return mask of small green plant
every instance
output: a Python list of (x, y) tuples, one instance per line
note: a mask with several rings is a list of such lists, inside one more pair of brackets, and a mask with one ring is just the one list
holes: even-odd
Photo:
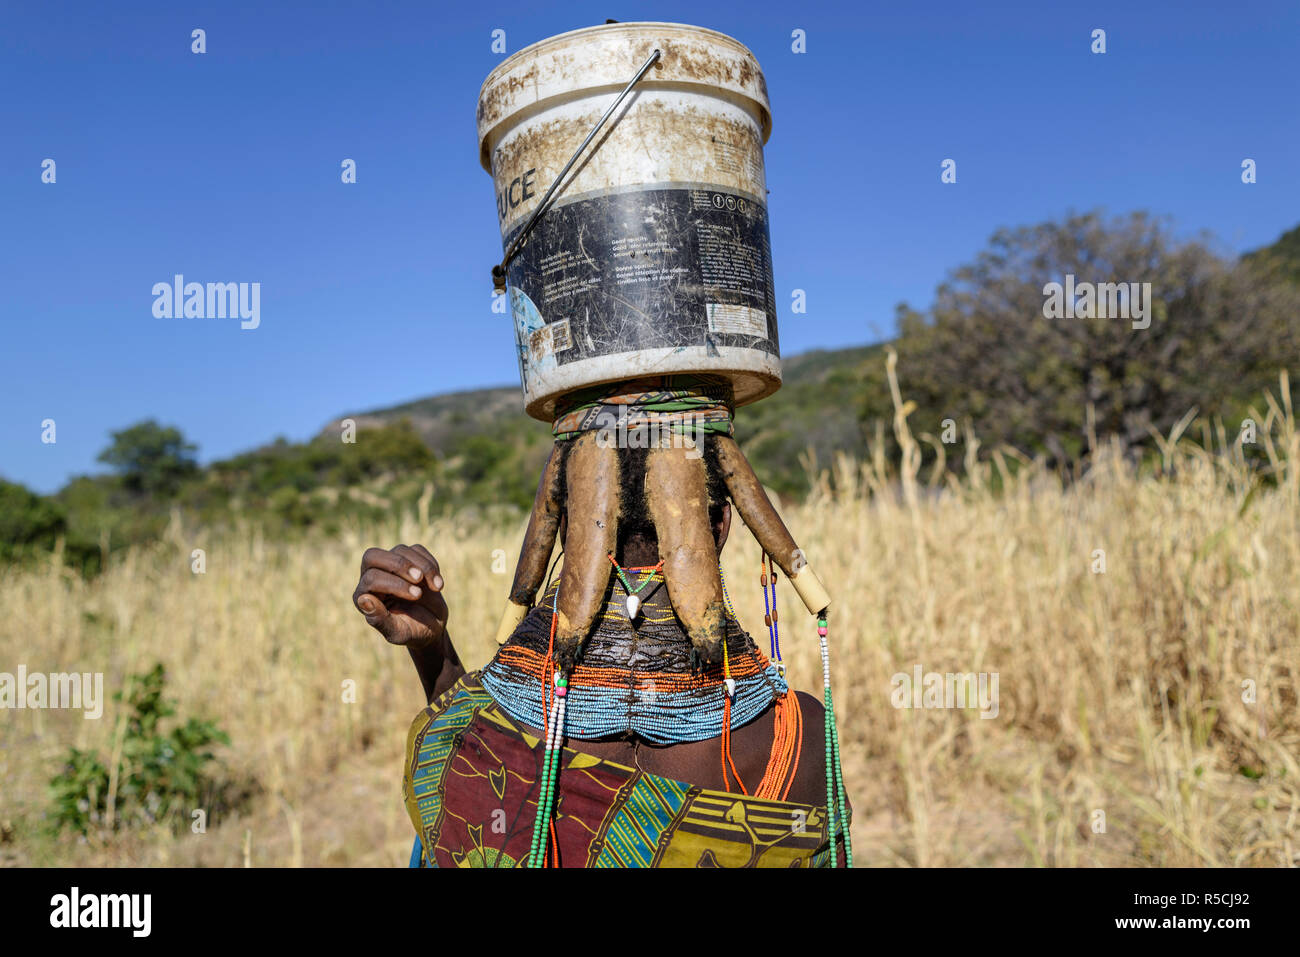
[[(175, 827), (186, 822), (191, 809), (199, 807), (215, 795), (215, 786), (206, 771), (215, 758), (211, 748), (217, 744), (229, 744), (229, 736), (213, 722), (193, 718), (163, 734), (159, 726), (177, 711), (163, 696), (166, 674), (161, 662), (147, 673), (134, 675), (128, 682), (129, 696), (125, 699), (129, 712), (123, 729), (116, 778), (97, 753), (71, 748), (63, 770), (50, 783), (53, 807), (49, 819), (55, 834), (66, 828), (85, 836), (100, 831), (142, 827), (168, 821)], [(124, 702), (122, 690), (114, 694), (114, 701)]]

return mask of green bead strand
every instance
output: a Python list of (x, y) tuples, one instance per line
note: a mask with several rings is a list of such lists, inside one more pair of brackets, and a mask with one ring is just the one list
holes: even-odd
[(837, 865), (836, 832), (836, 810), (837, 806), (833, 781), (833, 770), (832, 717), (829, 687), (824, 692), (824, 732), (825, 736), (827, 805), (829, 824), (829, 835), (830, 865), (833, 870)]
[(819, 639), (822, 647), (824, 690), (823, 698), (824, 710), (824, 729), (826, 760), (827, 804), (830, 840), (830, 864), (833, 869), (838, 865), (838, 852), (836, 846), (837, 833), (842, 827), (845, 850), (846, 867), (852, 868), (852, 849), (847, 808), (846, 787), (843, 774), (837, 725), (829, 676), (828, 623), (825, 615), (819, 615), (817, 620)]
[(852, 848), (850, 832), (850, 826), (846, 804), (846, 787), (843, 774), (837, 724), (834, 717), (832, 697), (828, 688), (827, 694), (828, 710), (830, 717), (830, 724), (833, 749), (834, 772), (837, 779), (837, 800), (839, 812), (839, 819), (843, 828), (846, 868), (852, 868)]
[(549, 802), (547, 798), (547, 783), (549, 779), (553, 755), (551, 750), (547, 749), (544, 754), (543, 769), (539, 779), (540, 789), (537, 814), (535, 818), (532, 837), (528, 859), (530, 867), (539, 867), (538, 852), (545, 821), (548, 816)]

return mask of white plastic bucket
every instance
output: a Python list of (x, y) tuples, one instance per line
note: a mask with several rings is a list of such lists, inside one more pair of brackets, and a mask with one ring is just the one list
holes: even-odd
[(651, 375), (709, 373), (730, 379), (738, 406), (776, 392), (781, 380), (762, 147), (770, 134), (771, 118), (764, 79), (753, 53), (725, 34), (693, 26), (661, 23), (619, 23), (581, 29), (543, 40), (508, 57), (488, 76), (480, 92), (477, 113), (481, 163), (493, 175), (503, 250), (523, 227), (552, 183), (608, 107), (657, 48), (661, 56), (602, 127), (508, 264), (507, 280), (526, 409), (535, 418), (551, 422), (557, 397), (587, 386)]

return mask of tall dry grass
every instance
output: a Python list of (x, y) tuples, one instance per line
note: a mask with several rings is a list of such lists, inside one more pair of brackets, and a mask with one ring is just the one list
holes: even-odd
[[(1140, 474), (1114, 450), (1098, 449), (1090, 472), (1069, 484), (1002, 451), (981, 463), (972, 435), (953, 448), (921, 436), (942, 452), (963, 454), (966, 474), (922, 468), (890, 359), (901, 462), (886, 462), (881, 442), (866, 463), (841, 459), (819, 474), (811, 497), (784, 514), (832, 592), (833, 670), (858, 862), (869, 865), (1294, 865), (1300, 862), (1300, 735), (1296, 669), (1300, 661), (1300, 448), (1286, 383), (1256, 419), (1270, 465), (1265, 481), (1245, 467), (1240, 443), (1188, 419), (1161, 443), (1155, 474)], [(130, 552), (92, 582), (81, 581), (55, 558), (36, 570), (0, 572), (0, 670), (104, 671), (107, 690), (160, 659), (183, 714), (214, 715), (232, 735), (225, 772), (254, 792), (244, 811), (211, 820), (206, 834), (137, 833), (89, 843), (40, 836), (46, 784), (70, 745), (109, 751), (119, 730), (120, 711), (110, 704), (99, 722), (57, 710), (0, 712), (0, 857), (18, 863), (278, 865), (404, 864), (411, 836), (399, 798), (402, 739), (422, 697), (407, 656), (370, 632), (350, 604), (362, 550), (368, 545), (425, 542), (443, 564), (454, 640), (468, 666), (482, 665), (493, 651), (491, 636), (523, 523), (431, 517), (428, 498), (417, 514), (326, 541), (282, 545), (253, 530), (213, 540), (177, 515), (163, 544)], [(891, 679), (919, 665), (925, 672), (998, 674), (998, 716), (969, 709), (898, 709), (891, 704)], [(737, 523), (723, 560), (734, 603), (752, 635), (763, 631), (757, 546)], [(814, 629), (783, 588), (782, 644), (795, 686), (815, 691), (820, 674)], [(190, 573), (192, 549), (207, 550), (206, 574)], [(356, 681), (357, 703), (343, 703), (342, 686)]]

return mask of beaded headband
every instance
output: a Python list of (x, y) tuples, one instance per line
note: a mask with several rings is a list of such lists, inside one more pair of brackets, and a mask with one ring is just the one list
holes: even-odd
[(585, 431), (610, 430), (666, 429), (679, 434), (733, 434), (734, 392), (730, 382), (721, 376), (679, 374), (648, 377), (585, 389), (571, 394), (557, 404), (557, 415), (553, 425), (553, 434), (557, 440), (571, 439)]

